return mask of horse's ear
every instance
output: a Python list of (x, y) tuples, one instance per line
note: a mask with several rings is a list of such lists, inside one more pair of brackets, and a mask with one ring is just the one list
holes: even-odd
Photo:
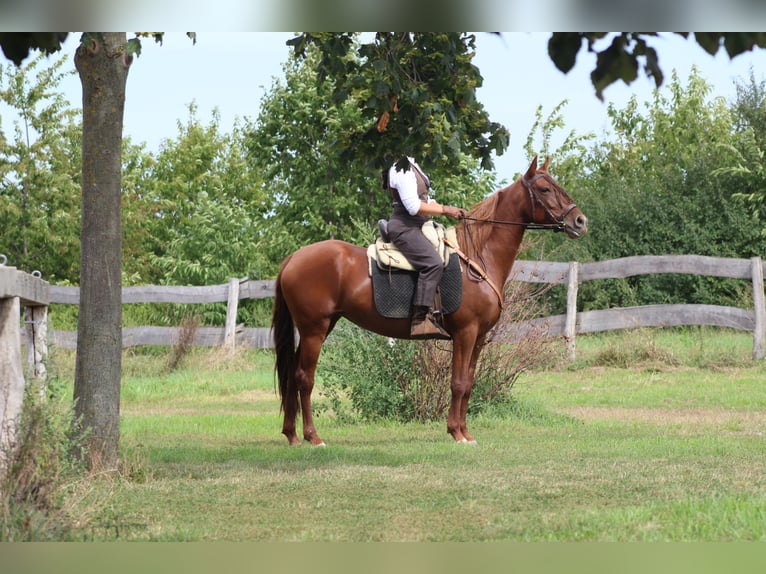
[(548, 173), (548, 169), (550, 164), (550, 156), (547, 156), (541, 169), (543, 171), (547, 173)]
[(528, 180), (532, 178), (536, 174), (537, 170), (537, 164), (538, 158), (539, 157), (535, 156), (532, 161), (526, 173), (525, 178)]

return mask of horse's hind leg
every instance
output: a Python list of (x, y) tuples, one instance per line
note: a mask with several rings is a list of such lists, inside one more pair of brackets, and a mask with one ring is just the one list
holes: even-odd
[(302, 337), (299, 347), (299, 362), (296, 376), (296, 380), (302, 414), (304, 439), (315, 446), (325, 446), (324, 442), (318, 435), (313, 422), (311, 400), (311, 395), (313, 390), (316, 367), (324, 338), (324, 336), (309, 335)]

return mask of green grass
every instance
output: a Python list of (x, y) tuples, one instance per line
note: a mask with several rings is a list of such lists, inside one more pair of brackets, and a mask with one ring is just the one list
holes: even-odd
[[(328, 448), (289, 448), (283, 435), (269, 352), (246, 352), (228, 361), (208, 351), (195, 351), (178, 373), (164, 373), (162, 355), (136, 352), (125, 358), (122, 406), (123, 473), (93, 480), (105, 503), (97, 516), (81, 529), (84, 540), (380, 541), (695, 541), (766, 540), (766, 366), (750, 359), (752, 340), (746, 334), (724, 331), (667, 330), (580, 337), (577, 364), (525, 374), (514, 388), (515, 401), (505, 409), (468, 419), (478, 447), (456, 446), (446, 432), (446, 421), (426, 424), (343, 424), (324, 412), (315, 419)], [(617, 351), (633, 357), (633, 365), (613, 366)], [(72, 376), (62, 357), (61, 377)]]

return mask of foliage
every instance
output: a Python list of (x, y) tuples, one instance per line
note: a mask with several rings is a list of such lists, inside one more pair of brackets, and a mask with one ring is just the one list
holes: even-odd
[[(275, 270), (267, 259), (264, 246), (271, 239), (265, 225), (261, 176), (246, 163), (242, 132), (237, 125), (230, 135), (220, 132), (218, 114), (214, 113), (209, 125), (203, 126), (196, 116), (196, 105), (189, 104), (189, 117), (184, 125), (179, 122), (177, 140), (166, 140), (156, 158), (145, 166), (135, 166), (140, 170), (131, 183), (125, 212), (134, 216), (129, 228), (134, 257), (126, 258), (124, 271), (131, 282), (141, 284), (186, 285), (212, 285), (226, 283), (232, 277), (260, 278)], [(181, 306), (148, 308), (154, 319), (177, 324), (191, 313), (198, 312)], [(208, 305), (200, 313), (202, 324), (221, 324), (225, 318), (225, 305)], [(250, 321), (253, 305), (241, 305), (241, 321)]]
[(0, 227), (3, 231), (0, 240), (0, 251), (8, 256), (10, 264), (27, 271), (38, 270), (50, 281), (77, 280), (79, 264), (80, 178), (81, 137), (78, 112), (69, 105), (59, 90), (61, 82), (70, 72), (62, 71), (69, 58), (65, 56), (48, 63), (44, 56), (38, 55), (25, 66), (18, 68), (0, 66), (0, 100), (9, 106), (15, 115), (12, 133), (6, 134), (0, 119)]
[[(739, 190), (719, 175), (718, 169), (735, 161), (736, 155), (724, 142), (732, 142), (733, 116), (722, 99), (709, 100), (709, 86), (695, 70), (684, 87), (675, 74), (666, 91), (658, 91), (643, 114), (634, 98), (624, 109), (608, 108), (614, 135), (593, 148), (587, 156), (579, 181), (575, 184), (577, 201), (591, 221), (590, 233), (578, 248), (576, 259), (583, 261), (609, 259), (635, 255), (694, 254), (724, 257), (746, 258), (764, 253), (766, 245), (752, 219), (731, 196)], [(697, 276), (656, 275), (582, 285), (580, 301), (584, 309), (671, 302), (694, 303), (739, 304), (748, 297), (742, 282)], [(564, 255), (569, 246), (561, 245)]]
[(38, 50), (43, 54), (50, 55), (60, 50), (69, 33), (67, 32), (28, 32), (24, 33), (0, 32), (0, 45), (5, 56), (13, 62), (16, 66), (20, 66), (23, 60), (29, 56), (30, 50)]
[(258, 254), (258, 243), (262, 232), (258, 226), (261, 215), (261, 202), (258, 181), (244, 160), (239, 131), (235, 128), (233, 134), (222, 134), (219, 129), (219, 117), (215, 112), (209, 126), (203, 126), (196, 117), (196, 106), (190, 103), (187, 123), (178, 125), (179, 132), (177, 141), (166, 140), (152, 165), (130, 199), (133, 211), (142, 211), (142, 243), (137, 259), (126, 263), (126, 273), (135, 274), (140, 281), (153, 284), (207, 285), (226, 282), (230, 277), (250, 275), (257, 278), (261, 275), (262, 258)]
[[(650, 44), (650, 40), (659, 34), (652, 32), (648, 33), (626, 32), (611, 34), (603, 32), (558, 32), (552, 34), (548, 44), (549, 56), (558, 69), (565, 73), (569, 72), (575, 65), (578, 54), (585, 43), (587, 52), (596, 53), (596, 64), (591, 74), (591, 80), (598, 98), (603, 100), (603, 90), (617, 80), (621, 80), (628, 85), (638, 77), (639, 63), (642, 63), (645, 74), (654, 79), (658, 88), (662, 85), (664, 78), (658, 53)], [(766, 48), (766, 33), (758, 32), (694, 32), (695, 42), (711, 55), (715, 55), (722, 45), (730, 58), (757, 47)], [(686, 39), (690, 33), (678, 33)], [(608, 45), (604, 48), (600, 48), (604, 43)]]
[[(390, 196), (381, 189), (380, 171), (370, 167), (367, 161), (346, 158), (342, 152), (359, 131), (364, 129), (365, 121), (355, 95), (337, 102), (332, 99), (334, 81), (317, 82), (315, 70), (319, 63), (319, 50), (309, 47), (304, 58), (291, 57), (284, 67), (284, 82), (276, 80), (261, 102), (261, 110), (256, 121), (246, 126), (248, 158), (252, 170), (262, 174), (269, 239), (264, 245), (269, 260), (277, 262), (302, 245), (331, 238), (355, 242), (357, 222), (366, 222), (369, 227), (382, 216), (387, 216), (390, 210)], [(435, 167), (430, 173), (436, 197), (446, 204), (465, 205), (478, 201), (494, 189), (496, 182), (492, 174), (481, 172), (468, 156), (458, 153), (454, 165)], [(355, 60), (351, 53), (348, 61)]]
[[(618, 80), (629, 84), (636, 78), (639, 62), (643, 62), (645, 74), (654, 78), (658, 87), (662, 84), (663, 75), (659, 62), (659, 56), (647, 41), (658, 34), (653, 32), (624, 32), (613, 36), (608, 48), (598, 49), (595, 45), (608, 35), (602, 32), (563, 32), (551, 34), (548, 46), (548, 55), (556, 67), (565, 73), (573, 68), (583, 43), (587, 45), (586, 51), (597, 53), (596, 65), (590, 76), (599, 99), (605, 87)], [(49, 55), (60, 50), (69, 33), (65, 32), (34, 32), (20, 33), (0, 32), (0, 45), (5, 55), (18, 67), (33, 49)], [(694, 41), (713, 56), (723, 47), (730, 59), (746, 51), (766, 47), (766, 34), (761, 32), (694, 32)], [(343, 65), (342, 56), (347, 52), (350, 41), (349, 34), (332, 34), (304, 34), (293, 41), (296, 51), (302, 53), (308, 43), (321, 41), (330, 56), (323, 64), (322, 74), (332, 74), (345, 75), (350, 69)], [(165, 33), (157, 32), (140, 32), (126, 42), (125, 50), (128, 54), (141, 54), (141, 38), (151, 38), (161, 44)], [(187, 31), (187, 35), (196, 45), (196, 33)], [(83, 42), (90, 36), (99, 33), (87, 33), (83, 35)], [(687, 38), (690, 33), (680, 32), (681, 37)], [(379, 101), (378, 105), (384, 108), (385, 102)], [(373, 52), (381, 46), (371, 46)]]
[(305, 55), (309, 46), (316, 46), (322, 54), (316, 69), (318, 80), (331, 79), (333, 101), (341, 104), (349, 99), (358, 106), (363, 122), (361, 126), (341, 141), (337, 151), (345, 162), (381, 169), (406, 154), (417, 157), (425, 169), (457, 163), (461, 155), (465, 154), (480, 160), (482, 169), (492, 169), (491, 152), (500, 154), (507, 148), (509, 135), (505, 127), (491, 120), (474, 93), (483, 81), (480, 72), (472, 63), (475, 46), (475, 36), (465, 33), (411, 33), (377, 32), (372, 41), (356, 44), (357, 35), (349, 33), (303, 33), (289, 42), (299, 56)]
[(342, 140), (359, 125), (359, 113), (352, 103), (333, 104), (327, 85), (317, 85), (313, 71), (318, 58), (315, 52), (306, 62), (291, 57), (284, 66), (284, 83), (275, 79), (270, 92), (263, 96), (257, 121), (247, 126), (246, 143), (250, 168), (264, 175), (262, 184), (271, 235), (268, 251), (278, 261), (302, 245), (328, 238), (346, 239), (353, 217), (369, 221), (384, 210), (385, 194), (381, 192), (379, 182), (363, 164), (340, 161), (337, 155)]
[(755, 221), (753, 223), (761, 227), (761, 234), (766, 237), (766, 144), (764, 137), (766, 133), (766, 81), (757, 82), (752, 71), (747, 83), (742, 82), (737, 84), (737, 97), (732, 106), (735, 117), (735, 136), (731, 143), (721, 146), (734, 155), (732, 162), (714, 171), (723, 183), (737, 190), (731, 197), (742, 201), (747, 206)]

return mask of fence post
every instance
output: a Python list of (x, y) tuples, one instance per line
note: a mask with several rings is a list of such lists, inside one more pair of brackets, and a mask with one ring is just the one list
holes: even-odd
[[(25, 322), (27, 357), (27, 363), (30, 377), (44, 381), (47, 379), (47, 372), (46, 363), (48, 351), (47, 346), (47, 324), (48, 306), (25, 306)], [(44, 394), (44, 387), (42, 387), (40, 392)]]
[(766, 331), (766, 303), (764, 295), (764, 281), (762, 261), (760, 257), (751, 258), (752, 277), (754, 308), (753, 347), (753, 359), (760, 359), (764, 358)]
[(236, 345), (236, 322), (238, 307), (240, 279), (236, 278), (231, 278), (229, 282), (226, 319), (224, 341), (224, 345), (228, 350), (234, 352)]
[(0, 366), (0, 431), (0, 480), (4, 478), (7, 467), (7, 456), (11, 454), (15, 446), (16, 440), (17, 426), (21, 416), (25, 384), (21, 359), (21, 347), (19, 323), (20, 319), (20, 297), (0, 297)]
[(568, 278), (567, 301), (567, 308), (564, 334), (567, 354), (569, 360), (574, 361), (576, 357), (576, 346), (575, 342), (576, 330), (577, 308), (577, 300), (579, 281), (579, 262), (570, 262)]

